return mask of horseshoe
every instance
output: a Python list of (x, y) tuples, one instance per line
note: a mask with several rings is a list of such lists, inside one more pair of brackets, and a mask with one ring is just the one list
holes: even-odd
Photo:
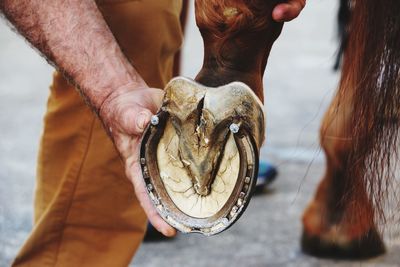
[(148, 194), (160, 216), (172, 226), (184, 233), (200, 233), (209, 236), (222, 232), (231, 226), (243, 213), (248, 205), (257, 179), (258, 167), (259, 149), (264, 137), (264, 115), (261, 102), (248, 86), (240, 82), (235, 82), (219, 87), (207, 87), (187, 78), (179, 77), (170, 81), (165, 90), (166, 92), (161, 109), (152, 119), (142, 138), (140, 154), (141, 167)]

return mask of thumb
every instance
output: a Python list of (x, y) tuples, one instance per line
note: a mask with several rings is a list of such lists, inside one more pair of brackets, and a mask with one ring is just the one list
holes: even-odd
[(150, 122), (151, 118), (153, 114), (148, 110), (146, 109), (147, 110), (142, 110), (139, 112), (134, 116), (134, 120), (129, 130), (130, 134), (137, 135), (141, 135), (144, 131), (147, 126)]

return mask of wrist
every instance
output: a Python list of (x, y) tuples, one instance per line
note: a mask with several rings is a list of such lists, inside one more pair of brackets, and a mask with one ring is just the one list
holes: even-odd
[(131, 66), (132, 70), (128, 68), (124, 71), (120, 71), (117, 73), (115, 69), (112, 71), (107, 71), (106, 77), (102, 77), (103, 82), (99, 82), (95, 85), (91, 85), (90, 87), (98, 89), (91, 90), (87, 90), (91, 97), (89, 96), (90, 99), (95, 101), (91, 101), (96, 112), (99, 113), (100, 110), (105, 102), (119, 95), (128, 91), (132, 91), (136, 88), (140, 88), (147, 87), (147, 84)]
[(117, 105), (121, 104), (120, 99), (125, 95), (127, 95), (134, 91), (148, 87), (145, 82), (139, 82), (135, 81), (123, 85), (116, 88), (111, 91), (103, 100), (97, 109), (97, 113), (105, 128), (110, 135), (112, 132), (111, 126), (111, 122), (116, 115), (119, 111), (120, 107)]

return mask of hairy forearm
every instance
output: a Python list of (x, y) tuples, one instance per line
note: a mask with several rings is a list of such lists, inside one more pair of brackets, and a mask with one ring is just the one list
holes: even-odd
[(105, 100), (116, 89), (128, 84), (144, 85), (144, 82), (123, 54), (96, 5), (95, 0), (53, 0), (49, 1), (37, 0), (0, 0), (0, 9), (5, 16), (24, 37), (35, 47), (60, 71), (75, 84), (96, 112)]

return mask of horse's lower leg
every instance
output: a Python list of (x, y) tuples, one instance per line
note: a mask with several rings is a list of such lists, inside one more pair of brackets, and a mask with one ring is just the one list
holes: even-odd
[[(352, 117), (350, 91), (348, 96), (344, 97), (345, 101), (338, 103), (338, 95), (334, 100), (325, 116), (321, 129), (321, 144), (326, 155), (327, 163), (327, 169), (314, 198), (303, 215), (303, 226), (302, 249), (307, 253), (324, 257), (345, 257), (350, 258), (371, 257), (384, 252), (384, 246), (376, 230), (374, 219), (374, 211), (363, 184), (356, 177), (346, 178), (347, 168), (356, 168), (348, 163), (347, 158), (351, 150), (351, 115)], [(347, 202), (349, 194), (357, 194), (351, 198), (351, 203)]]
[(271, 16), (273, 7), (280, 1), (276, 0), (255, 0), (251, 1), (237, 0), (218, 1), (216, 0), (196, 0), (196, 20), (204, 41), (204, 59), (202, 68), (196, 78), (196, 81), (206, 86), (212, 87), (216, 87), (236, 81), (243, 82), (251, 88), (261, 101), (263, 101), (263, 84), (262, 80), (268, 57), (272, 46), (281, 31), (283, 24), (273, 21)]

